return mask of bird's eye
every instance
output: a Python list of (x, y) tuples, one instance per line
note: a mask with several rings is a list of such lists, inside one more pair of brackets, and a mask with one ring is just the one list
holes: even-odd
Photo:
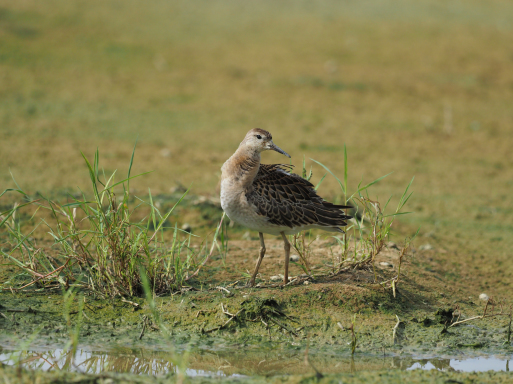
[(260, 135), (256, 135), (257, 139), (262, 139), (262, 136)]

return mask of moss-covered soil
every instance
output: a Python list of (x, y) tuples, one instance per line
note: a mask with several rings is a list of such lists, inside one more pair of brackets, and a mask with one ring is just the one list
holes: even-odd
[[(421, 358), (439, 361), (439, 368), (448, 367), (448, 359), (496, 355), (507, 360), (513, 353), (513, 345), (506, 343), (509, 318), (501, 316), (474, 321), (455, 327), (447, 327), (455, 315), (464, 318), (483, 313), (484, 303), (475, 298), (440, 295), (432, 285), (440, 283), (434, 274), (414, 272), (419, 269), (415, 262), (409, 262), (395, 298), (378, 284), (372, 283), (373, 270), (354, 271), (331, 277), (321, 277), (308, 283), (284, 288), (271, 286), (272, 282), (260, 281), (264, 288), (245, 288), (242, 284), (217, 277), (200, 279), (182, 292), (154, 299), (160, 324), (144, 299), (132, 298), (130, 303), (115, 299), (101, 299), (90, 293), (84, 292), (84, 315), (79, 332), (79, 344), (81, 349), (107, 354), (108, 369), (117, 370), (122, 366), (130, 372), (142, 358), (149, 355), (167, 363), (153, 373), (158, 375), (171, 371), (182, 364), (192, 370), (247, 375), (258, 381), (261, 375), (280, 376), (272, 380), (296, 382), (310, 377), (315, 369), (304, 361), (306, 350), (312, 365), (325, 376), (348, 372), (363, 380), (377, 374), (366, 372), (375, 370), (392, 380), (395, 374), (382, 371), (391, 367), (408, 368)], [(70, 307), (71, 322), (67, 324), (63, 316), (63, 295), (45, 290), (40, 291), (0, 294), (0, 311), (7, 316), (1, 318), (3, 353), (23, 347), (32, 352), (64, 348), (77, 324), (79, 304), (76, 300)], [(420, 382), (442, 380), (438, 373), (395, 373), (411, 376)], [(494, 380), (501, 374), (480, 374), (476, 376), (453, 373), (461, 379)], [(351, 324), (354, 314), (357, 345), (353, 362), (351, 358)], [(223, 262), (233, 268), (246, 252), (235, 253)], [(271, 251), (263, 277), (268, 269), (276, 268)], [(393, 265), (395, 253), (389, 252), (386, 257)], [(119, 361), (119, 354), (129, 358), (122, 365)], [(378, 276), (386, 275), (389, 271), (377, 270)], [(251, 241), (240, 241), (232, 245), (244, 245)], [(217, 259), (209, 269), (215, 272)], [(14, 371), (4, 370), (4, 375), (11, 375)], [(42, 375), (45, 381), (54, 376)], [(209, 275), (208, 267), (202, 274)]]

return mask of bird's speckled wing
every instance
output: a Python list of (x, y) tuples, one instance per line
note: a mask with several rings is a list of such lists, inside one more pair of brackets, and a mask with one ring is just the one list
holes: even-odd
[(293, 166), (280, 164), (271, 164), (267, 165), (261, 164), (258, 172), (252, 185), (245, 194), (248, 202), (256, 207), (258, 214), (268, 218), (270, 223), (281, 226), (286, 226), (291, 228), (312, 225), (331, 227), (338, 227), (347, 225), (346, 220), (351, 219), (340, 209), (352, 207), (341, 205), (335, 205), (323, 200), (316, 192), (313, 185), (308, 181), (297, 175), (289, 173)]

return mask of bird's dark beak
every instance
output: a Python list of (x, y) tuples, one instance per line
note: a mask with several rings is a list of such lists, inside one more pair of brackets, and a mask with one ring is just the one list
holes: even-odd
[(291, 158), (291, 156), (284, 151), (273, 143), (271, 142), (270, 148), (269, 149), (273, 150), (286, 156), (289, 158)]

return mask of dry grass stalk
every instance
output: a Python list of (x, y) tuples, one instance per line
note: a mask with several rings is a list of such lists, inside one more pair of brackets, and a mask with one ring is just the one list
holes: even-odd
[[(509, 308), (509, 313), (505, 313), (502, 302), (498, 303), (500, 309), (499, 313), (495, 313), (495, 306), (497, 303), (492, 299), (494, 298), (489, 298), (487, 301), (482, 315), (472, 317), (467, 319), (459, 320), (452, 322), (449, 326), (449, 328), (458, 325), (471, 321), (484, 319), (485, 318), (489, 318), (501, 316), (506, 316), (510, 318), (509, 324), (508, 341), (510, 340), (511, 334), (511, 322), (513, 311), (511, 305)], [(492, 306), (491, 313), (487, 313), (489, 305)]]

